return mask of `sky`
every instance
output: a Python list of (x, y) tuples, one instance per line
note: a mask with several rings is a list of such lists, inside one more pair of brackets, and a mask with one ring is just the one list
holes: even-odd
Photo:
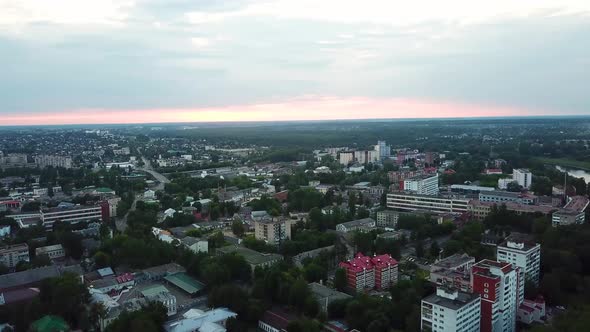
[(590, 115), (590, 0), (578, 0), (253, 0), (0, 0), (0, 125), (250, 121), (510, 116), (543, 115)]

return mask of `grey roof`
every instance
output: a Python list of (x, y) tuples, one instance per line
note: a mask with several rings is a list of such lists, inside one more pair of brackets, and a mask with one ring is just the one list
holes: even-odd
[(423, 299), (423, 301), (432, 304), (438, 305), (452, 310), (456, 310), (465, 306), (471, 303), (475, 300), (481, 296), (479, 294), (463, 292), (459, 291), (458, 296), (455, 300), (440, 296), (435, 293)]
[(57, 277), (66, 272), (77, 274), (81, 274), (81, 269), (79, 265), (76, 266), (62, 267), (55, 265), (42, 267), (19, 272), (2, 275), (0, 275), (0, 289), (12, 288), (32, 284), (38, 282), (44, 279)]
[(341, 225), (342, 225), (348, 228), (349, 227), (361, 226), (366, 225), (373, 223), (375, 223), (375, 220), (371, 218), (362, 218), (364, 219), (360, 219), (342, 223)]
[(185, 237), (180, 240), (182, 243), (183, 244), (187, 246), (191, 246), (199, 242), (200, 241), (202, 241), (202, 239), (194, 237), (186, 236), (188, 237)]
[(319, 301), (324, 301), (327, 297), (329, 302), (336, 300), (352, 298), (352, 296), (347, 294), (327, 287), (318, 283), (309, 283), (310, 290), (315, 298)]

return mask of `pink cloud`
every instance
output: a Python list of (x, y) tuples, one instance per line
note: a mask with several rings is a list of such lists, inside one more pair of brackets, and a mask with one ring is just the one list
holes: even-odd
[[(40, 113), (17, 113), (0, 115), (0, 125), (45, 125), (68, 124), (120, 124), (143, 123), (255, 121), (319, 120), (342, 119), (371, 119), (484, 117), (540, 115), (539, 111), (509, 107), (489, 106), (413, 99), (395, 98), (337, 97), (314, 96), (307, 96), (280, 102), (214, 107), (170, 109), (93, 109)], [(549, 115), (546, 111), (542, 115)]]

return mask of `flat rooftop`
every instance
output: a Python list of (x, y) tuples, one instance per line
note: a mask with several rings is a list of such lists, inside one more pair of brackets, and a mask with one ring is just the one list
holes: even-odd
[(453, 310), (457, 310), (469, 304), (479, 298), (480, 296), (479, 294), (463, 292), (459, 291), (456, 299), (452, 299), (440, 296), (436, 294), (433, 294), (423, 299), (423, 301), (432, 304), (442, 306), (449, 309)]
[(475, 258), (466, 254), (455, 254), (441, 260), (437, 262), (432, 265), (432, 268), (444, 268), (448, 269), (457, 267), (466, 264), (470, 262), (475, 262)]
[(257, 265), (266, 263), (271, 261), (280, 260), (284, 257), (280, 255), (272, 253), (261, 253), (251, 249), (240, 246), (232, 245), (216, 249), (220, 252), (226, 254), (231, 253), (235, 253), (239, 255), (243, 256), (247, 263), (253, 265)]

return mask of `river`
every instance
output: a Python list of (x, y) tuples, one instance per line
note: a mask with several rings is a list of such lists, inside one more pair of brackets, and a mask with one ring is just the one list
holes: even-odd
[(567, 172), (570, 176), (578, 178), (583, 178), (587, 184), (590, 180), (590, 173), (586, 171), (572, 168), (567, 168), (560, 166), (556, 165), (555, 168), (560, 171), (563, 172)]

